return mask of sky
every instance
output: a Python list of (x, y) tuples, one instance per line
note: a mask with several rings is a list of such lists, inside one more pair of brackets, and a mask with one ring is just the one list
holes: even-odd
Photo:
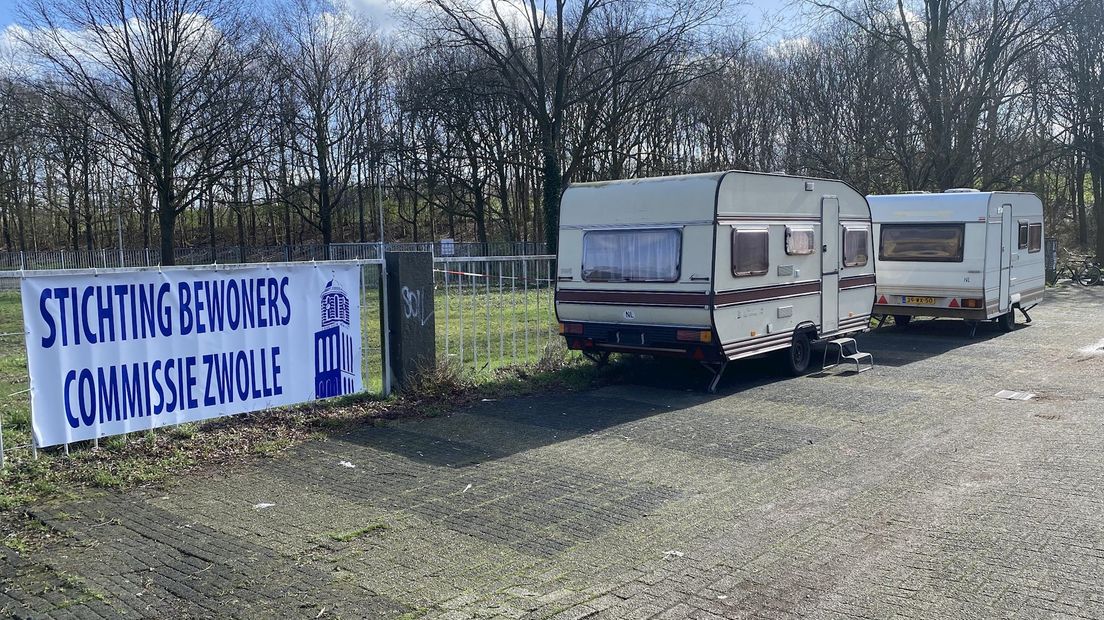
[[(800, 36), (801, 32), (794, 32), (792, 25), (800, 21), (793, 17), (800, 12), (799, 6), (802, 0), (735, 0), (741, 3), (734, 7), (733, 11), (744, 15), (751, 30), (755, 31), (762, 29), (766, 31), (765, 38), (776, 41), (785, 38)], [(0, 0), (0, 39), (8, 27), (19, 21), (16, 6), (19, 0)], [(387, 0), (350, 0), (354, 5), (358, 5), (371, 16), (375, 17), (384, 11), (383, 7)], [(779, 24), (791, 24), (789, 29), (779, 26)], [(268, 3), (269, 0), (263, 0), (257, 4)]]
[[(746, 14), (752, 24), (756, 24), (771, 20), (764, 20), (764, 15), (774, 15), (781, 11), (785, 11), (790, 0), (744, 0), (743, 6), (735, 9)], [(0, 30), (6, 29), (8, 25), (17, 21), (17, 13), (15, 13), (15, 4), (19, 0), (0, 0)], [(369, 4), (369, 11), (380, 6), (380, 0), (353, 0), (362, 4)]]
[(5, 27), (15, 21), (15, 0), (0, 0), (0, 28)]

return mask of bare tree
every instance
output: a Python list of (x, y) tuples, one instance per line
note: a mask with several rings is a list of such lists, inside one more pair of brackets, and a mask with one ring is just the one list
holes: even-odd
[(255, 103), (255, 98), (242, 92), (241, 85), (249, 82), (246, 70), (252, 59), (249, 44), (251, 30), (235, 14), (234, 0), (31, 0), (26, 15), (34, 24), (21, 41), (104, 115), (114, 129), (107, 137), (134, 155), (132, 172), (155, 189), (162, 263), (173, 264), (176, 218), (234, 162), (233, 154), (243, 146), (228, 140), (229, 130)]
[[(620, 23), (608, 15), (633, 9), (628, 0), (528, 0), (425, 0), (426, 8), (435, 10), (430, 45), (456, 45), (471, 48), (483, 55), (500, 78), (503, 89), (521, 103), (537, 127), (540, 147), (543, 191), (542, 203), (544, 234), (550, 248), (556, 246), (560, 199), (564, 178), (564, 123), (570, 109), (591, 97), (635, 82), (640, 77), (631, 70), (682, 47), (683, 41), (716, 18), (722, 7), (721, 0), (684, 0), (669, 6), (635, 7), (644, 18), (620, 22), (629, 25), (625, 30), (601, 29), (602, 23)], [(625, 41), (646, 41), (627, 56), (607, 55), (620, 61), (616, 68), (600, 62), (587, 65), (581, 61)], [(599, 73), (607, 79), (595, 78)]]
[(988, 118), (997, 118), (1000, 108), (1020, 94), (1012, 88), (1024, 58), (1049, 41), (1055, 24), (1040, 0), (1017, 0), (993, 2), (989, 0), (861, 0), (853, 5), (814, 0), (814, 4), (836, 14), (878, 40), (899, 57), (919, 114), (917, 127), (924, 137), (925, 166), (919, 179), (919, 186), (940, 189), (959, 186), (972, 186), (979, 180), (976, 175), (980, 125)]
[(343, 206), (346, 193), (354, 187), (353, 176), (363, 162), (367, 145), (363, 134), (371, 119), (373, 107), (369, 97), (385, 65), (385, 52), (369, 24), (347, 13), (341, 13), (327, 0), (296, 0), (279, 16), (269, 55), (285, 88), (282, 114), (287, 130), (282, 147), (286, 149), (292, 165), (290, 172), (299, 180), (293, 185), (299, 190), (309, 184), (309, 191), (298, 191), (297, 195), (307, 201), (293, 200), (292, 204), (309, 224), (318, 230), (324, 245), (332, 243), (334, 213)]

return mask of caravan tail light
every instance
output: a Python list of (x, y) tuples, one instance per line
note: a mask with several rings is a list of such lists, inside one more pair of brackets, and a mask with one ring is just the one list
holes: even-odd
[(573, 334), (578, 335), (583, 333), (583, 325), (575, 323), (559, 323), (559, 330), (560, 334)]
[(965, 298), (961, 300), (961, 306), (964, 308), (974, 309), (978, 309), (982, 307), (982, 299), (965, 299)]
[(676, 338), (678, 341), (693, 342), (710, 343), (712, 340), (712, 332), (709, 330), (676, 330)]

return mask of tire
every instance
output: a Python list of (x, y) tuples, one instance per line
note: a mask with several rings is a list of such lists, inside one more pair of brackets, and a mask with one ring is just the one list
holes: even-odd
[(1000, 327), (1004, 332), (1009, 333), (1015, 331), (1015, 310), (1013, 309), (1008, 312), (1000, 316), (997, 320)]
[(907, 327), (911, 321), (913, 317), (910, 315), (893, 315), (895, 325), (902, 327)]
[(1092, 286), (1098, 284), (1101, 279), (1101, 272), (1099, 267), (1091, 266), (1086, 266), (1077, 273), (1076, 281), (1079, 285), (1086, 286)]
[(812, 348), (808, 331), (801, 331), (794, 334), (790, 348), (784, 351), (783, 364), (783, 368), (789, 375), (797, 377), (806, 374), (809, 368), (812, 357)]

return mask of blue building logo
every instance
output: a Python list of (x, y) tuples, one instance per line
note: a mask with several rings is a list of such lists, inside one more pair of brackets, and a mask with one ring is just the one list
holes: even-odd
[(350, 305), (347, 293), (331, 279), (324, 289), (320, 297), (321, 309), (321, 330), (316, 332), (314, 352), (315, 364), (315, 397), (321, 399), (352, 393), (354, 388), (353, 339), (349, 333), (350, 325)]

